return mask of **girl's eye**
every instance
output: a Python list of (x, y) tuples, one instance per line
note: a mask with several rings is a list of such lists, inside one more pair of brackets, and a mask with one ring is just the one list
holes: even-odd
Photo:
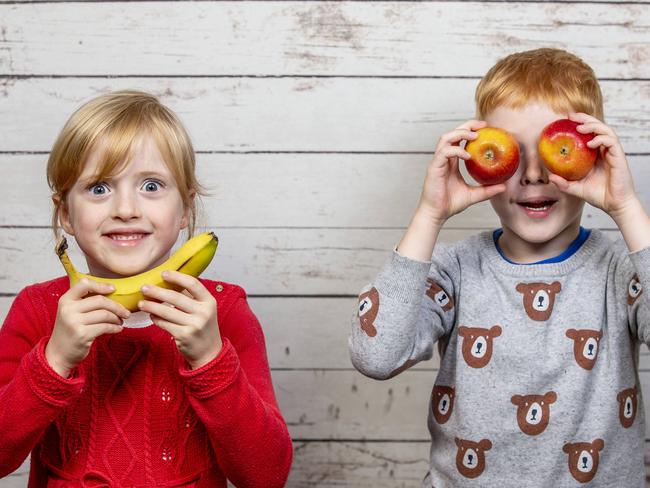
[(99, 183), (92, 185), (87, 189), (89, 190), (91, 194), (96, 195), (103, 195), (107, 193), (108, 189), (105, 183)]
[(146, 191), (147, 192), (155, 192), (162, 188), (163, 184), (155, 180), (148, 180), (143, 184), (142, 189)]

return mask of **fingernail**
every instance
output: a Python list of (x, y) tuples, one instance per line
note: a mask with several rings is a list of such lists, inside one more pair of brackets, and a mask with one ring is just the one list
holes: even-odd
[(162, 273), (162, 277), (166, 279), (169, 276), (169, 272), (167, 271), (163, 271)]
[(144, 301), (139, 301), (138, 304), (138, 308), (142, 309), (142, 308), (144, 305)]
[(149, 286), (145, 285), (144, 284), (141, 288), (142, 293), (143, 292), (146, 292), (150, 290)]
[(124, 318), (128, 318), (130, 316), (131, 312), (128, 310), (126, 310), (124, 316)]

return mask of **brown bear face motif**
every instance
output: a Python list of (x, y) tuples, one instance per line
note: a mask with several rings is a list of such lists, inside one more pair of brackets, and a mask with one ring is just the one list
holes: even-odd
[(636, 300), (641, 294), (643, 290), (639, 282), (638, 275), (635, 274), (629, 283), (628, 288), (628, 294), (627, 301), (628, 305), (633, 305)]
[(485, 452), (491, 449), (492, 445), (491, 441), (487, 439), (483, 439), (479, 442), (455, 438), (455, 442), (458, 448), (456, 458), (456, 467), (460, 474), (468, 478), (475, 478), (481, 475), (485, 469)]
[(449, 386), (435, 385), (432, 392), (431, 405), (433, 415), (436, 421), (440, 424), (446, 423), (449, 419), (452, 413), (455, 395), (455, 389)]
[(552, 313), (555, 299), (555, 295), (561, 291), (561, 283), (556, 281), (550, 284), (537, 282), (535, 283), (519, 283), (516, 287), (516, 291), (523, 294), (523, 302), (524, 308), (527, 314), (532, 320), (539, 321), (545, 321), (549, 319)]
[(370, 337), (375, 337), (377, 333), (374, 322), (378, 314), (379, 306), (379, 295), (377, 290), (373, 287), (368, 292), (364, 293), (359, 296), (359, 303), (358, 314), (360, 321), (360, 325), (363, 331)]
[(583, 368), (587, 370), (591, 370), (596, 362), (599, 348), (599, 342), (602, 336), (602, 331), (598, 331), (586, 329), (577, 330), (575, 329), (568, 329), (566, 332), (566, 336), (574, 340), (574, 344), (573, 351), (576, 362)]
[(462, 345), (462, 351), (463, 357), (469, 366), (475, 368), (481, 368), (487, 365), (492, 357), (493, 347), (493, 338), (500, 336), (502, 332), (501, 326), (495, 325), (489, 329), (472, 327), (460, 326), (457, 333), (463, 338)]
[(429, 286), (426, 292), (426, 295), (437, 304), (441, 307), (443, 311), (447, 311), (452, 309), (454, 305), (453, 297), (449, 296), (441, 287), (430, 278), (427, 278), (427, 282)]
[(544, 395), (514, 395), (511, 399), (512, 403), (517, 406), (517, 421), (520, 428), (526, 435), (537, 435), (544, 431), (548, 424), (550, 419), (550, 405), (556, 401), (558, 395), (551, 390)]
[(568, 462), (570, 473), (579, 483), (586, 483), (592, 480), (597, 472), (599, 461), (599, 453), (604, 447), (604, 441), (601, 439), (596, 439), (592, 442), (568, 443), (563, 446), (563, 451), (569, 455)]
[(617, 395), (617, 400), (619, 404), (619, 420), (624, 428), (628, 428), (633, 424), (637, 410), (637, 393), (638, 391), (636, 385), (632, 388), (630, 388), (620, 391)]

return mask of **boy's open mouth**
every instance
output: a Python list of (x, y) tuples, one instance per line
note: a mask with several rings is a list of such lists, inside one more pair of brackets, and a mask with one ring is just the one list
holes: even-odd
[(558, 200), (546, 199), (539, 199), (541, 200), (536, 200), (517, 202), (518, 205), (526, 209), (536, 211), (542, 211), (550, 209)]

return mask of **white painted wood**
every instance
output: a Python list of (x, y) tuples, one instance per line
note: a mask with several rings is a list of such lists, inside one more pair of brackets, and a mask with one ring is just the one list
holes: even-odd
[[(278, 295), (357, 295), (361, 287), (374, 278), (403, 233), (403, 229), (306, 229), (218, 228), (214, 230), (221, 240), (213, 262), (203, 275), (208, 278), (241, 284), (249, 294)], [(54, 252), (54, 239), (49, 229), (14, 228), (0, 228), (0, 263), (4, 264), (0, 277), (0, 294), (16, 293), (26, 285), (63, 275), (63, 270)], [(454, 242), (471, 234), (474, 230), (456, 229), (443, 229), (438, 242)], [(69, 240), (71, 261), (82, 271), (86, 270), (85, 264), (73, 240)]]
[[(418, 200), (430, 154), (199, 154), (197, 163), (199, 180), (210, 189), (211, 196), (204, 198), (201, 225), (212, 227), (400, 227), (407, 227)], [(3, 208), (0, 218), (0, 226), (46, 226), (50, 224), (51, 200), (45, 177), (46, 155), (22, 155), (0, 154), (0, 167), (17, 169), (7, 178), (0, 178), (0, 192)], [(489, 202), (471, 207), (448, 222), (448, 227), (471, 229), (499, 226), (498, 219)], [(642, 183), (650, 180), (649, 156), (630, 156), (629, 162), (641, 201), (650, 209), (650, 188)], [(600, 210), (586, 205), (582, 221), (590, 227), (615, 229), (614, 221)]]
[(6, 49), (0, 50), (0, 74), (125, 75), (281, 75), (480, 76), (499, 58), (514, 51), (553, 46), (571, 49), (595, 67), (598, 76), (610, 78), (648, 78), (650, 74), (648, 47), (650, 8), (647, 4), (627, 5), (592, 4), (586, 8), (582, 3), (418, 2), (219, 2), (115, 3), (111, 2), (0, 5), (0, 28)]
[[(177, 113), (187, 126), (198, 151), (283, 151), (366, 152), (407, 151), (432, 152), (440, 135), (474, 116), (473, 96), (478, 79), (312, 78), (84, 78), (24, 79), (0, 78), (0, 113), (11, 115), (0, 118), (0, 151), (49, 151), (64, 122), (80, 104), (101, 93), (117, 89), (136, 88), (152, 92)], [(602, 81), (607, 120), (619, 134), (622, 143), (628, 153), (650, 153), (650, 121), (646, 115), (650, 109), (650, 81)]]

